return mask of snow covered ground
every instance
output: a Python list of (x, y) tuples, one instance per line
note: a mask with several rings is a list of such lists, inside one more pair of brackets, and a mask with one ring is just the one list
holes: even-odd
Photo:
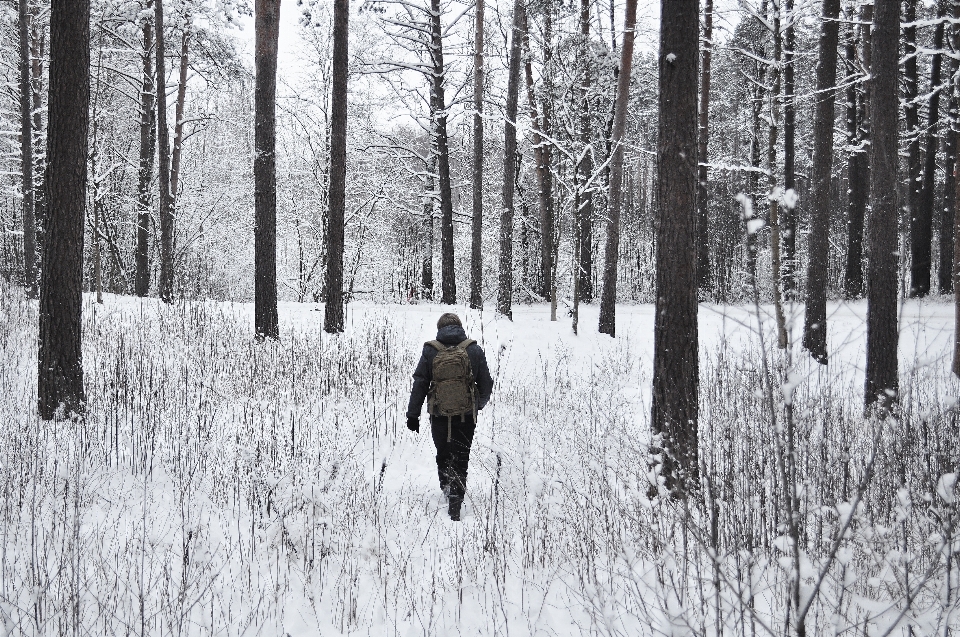
[[(572, 335), (568, 317), (552, 323), (546, 306), (517, 306), (513, 320), (457, 307), (469, 335), (484, 346), (496, 382), (493, 401), (480, 417), (462, 523), (450, 523), (438, 485), (430, 433), (412, 434), (403, 425), (411, 375), (423, 342), (432, 338), (442, 306), (351, 304), (345, 335), (325, 335), (317, 305), (281, 305), (281, 343), (254, 343), (250, 305), (184, 302), (166, 308), (154, 300), (106, 296), (103, 306), (85, 303), (84, 359), (89, 408), (86, 422), (41, 423), (32, 415), (36, 379), (36, 308), (13, 291), (1, 290), (0, 443), (3, 519), (0, 564), (0, 625), (10, 634), (335, 635), (574, 635), (787, 634), (791, 568), (783, 542), (784, 496), (775, 482), (777, 444), (770, 414), (783, 414), (781, 384), (795, 391), (805, 542), (800, 573), (810, 605), (808, 634), (907, 634), (938, 634), (959, 629), (957, 507), (942, 476), (957, 463), (956, 383), (950, 372), (954, 309), (947, 302), (906, 302), (901, 317), (900, 358), (906, 409), (900, 423), (870, 423), (861, 414), (865, 336), (863, 302), (829, 305), (831, 364), (827, 370), (806, 359), (795, 344), (788, 355), (776, 351), (770, 318), (764, 317), (765, 350), (753, 308), (701, 305), (701, 465), (709, 476), (706, 505), (647, 499), (653, 308), (621, 305), (616, 340), (596, 333), (597, 308), (582, 308), (580, 336)], [(774, 369), (777, 407), (764, 403), (762, 359)], [(802, 318), (799, 307), (791, 315), (793, 339), (799, 342)]]

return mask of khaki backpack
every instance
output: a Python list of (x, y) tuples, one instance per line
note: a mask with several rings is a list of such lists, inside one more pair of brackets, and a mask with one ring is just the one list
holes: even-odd
[(475, 415), (476, 408), (475, 395), (475, 384), (467, 348), (476, 341), (468, 339), (455, 346), (447, 346), (435, 340), (425, 343), (437, 350), (432, 367), (432, 381), (428, 394), (428, 413), (434, 416), (446, 416), (448, 420), (454, 416)]

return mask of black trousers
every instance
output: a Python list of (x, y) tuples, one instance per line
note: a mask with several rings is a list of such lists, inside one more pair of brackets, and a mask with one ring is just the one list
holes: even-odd
[(433, 439), (437, 450), (436, 458), (441, 489), (449, 488), (450, 497), (463, 500), (467, 478), (470, 451), (475, 431), (475, 423), (472, 415), (452, 417), (431, 416), (431, 426)]

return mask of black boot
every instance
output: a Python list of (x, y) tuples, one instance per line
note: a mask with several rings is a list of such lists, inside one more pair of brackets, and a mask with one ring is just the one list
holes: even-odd
[(461, 497), (451, 496), (449, 499), (448, 513), (452, 521), (460, 521), (460, 517), (461, 507), (463, 500)]

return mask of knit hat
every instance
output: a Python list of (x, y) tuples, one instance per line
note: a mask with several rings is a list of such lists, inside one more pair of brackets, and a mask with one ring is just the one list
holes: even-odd
[(437, 329), (441, 329), (448, 326), (454, 325), (463, 327), (460, 318), (456, 314), (452, 313), (444, 313), (439, 319), (437, 325)]

